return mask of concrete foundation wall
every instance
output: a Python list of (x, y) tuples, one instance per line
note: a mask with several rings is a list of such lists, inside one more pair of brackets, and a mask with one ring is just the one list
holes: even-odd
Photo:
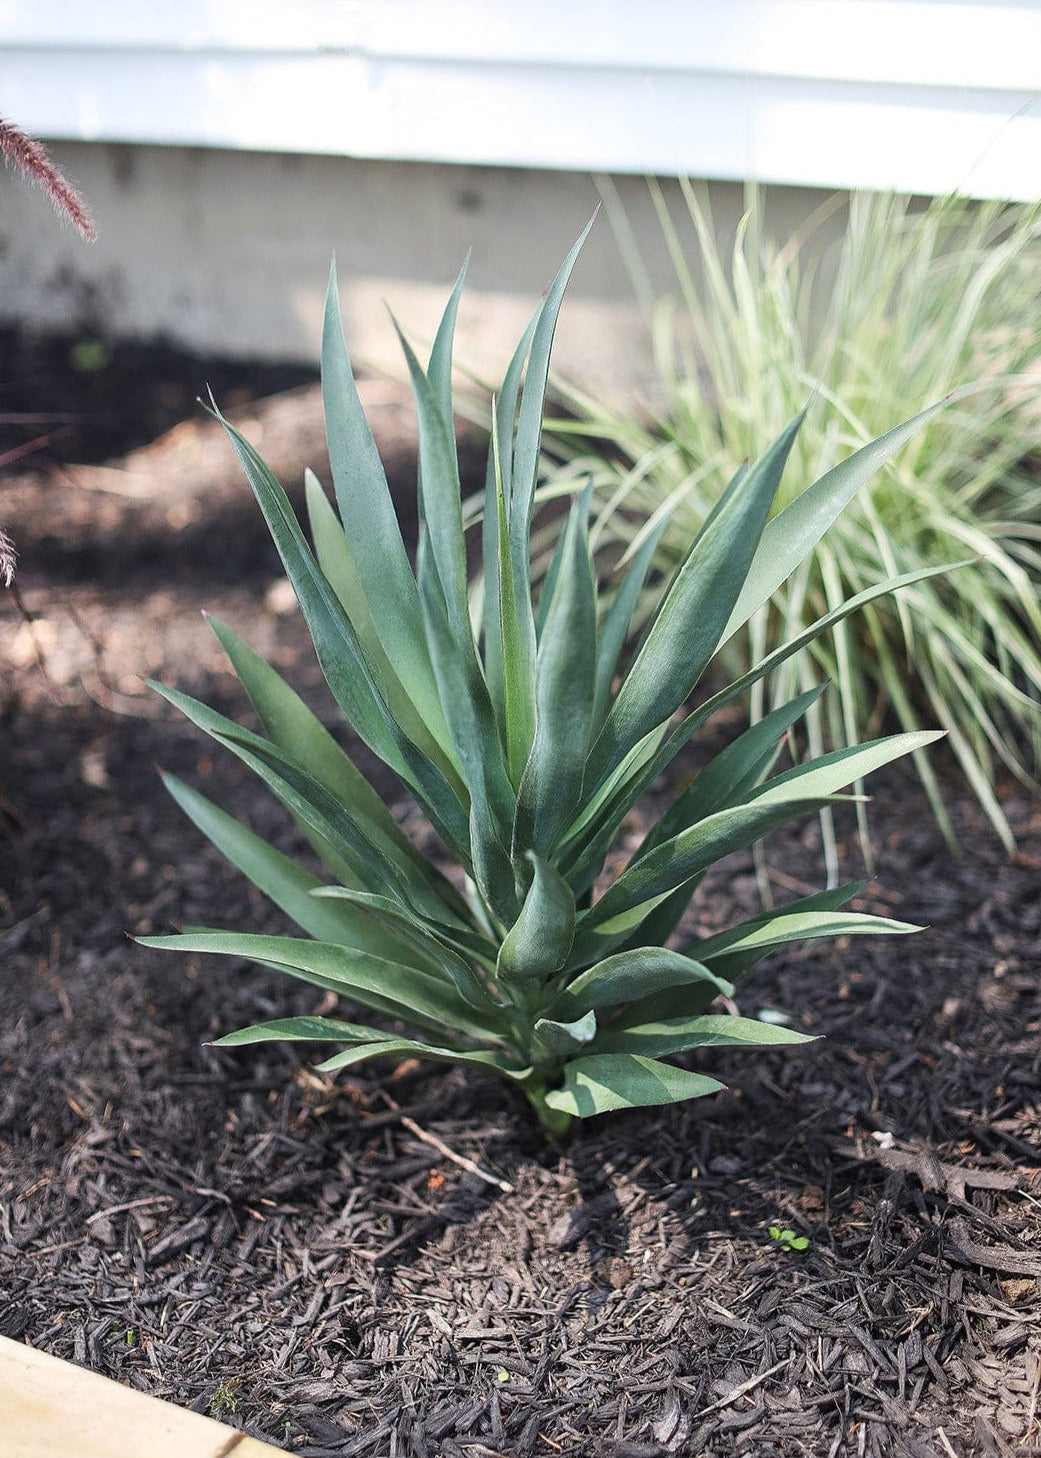
[[(46, 198), (10, 174), (0, 174), (0, 320), (41, 330), (144, 339), (162, 337), (202, 352), (276, 360), (317, 361), (328, 260), (336, 253), (347, 337), (355, 360), (398, 370), (402, 361), (384, 303), (415, 338), (429, 340), (459, 266), (472, 249), (469, 284), (460, 313), (457, 359), (498, 379), (535, 303), (599, 200), (593, 178), (575, 173), (134, 145), (54, 143), (51, 156), (81, 189), (99, 226), (99, 241), (90, 247), (57, 222)], [(648, 346), (633, 291), (610, 221), (602, 214), (578, 266), (561, 321), (555, 358), (558, 371), (613, 395), (640, 391), (650, 380)], [(618, 191), (653, 281), (665, 289), (672, 275), (646, 185), (639, 177), (616, 177)], [(786, 237), (827, 195), (810, 189), (773, 188), (768, 213), (774, 231)], [(742, 209), (742, 188), (713, 182), (709, 193), (719, 229), (731, 230)], [(683, 207), (675, 182), (665, 185), (679, 217)]]

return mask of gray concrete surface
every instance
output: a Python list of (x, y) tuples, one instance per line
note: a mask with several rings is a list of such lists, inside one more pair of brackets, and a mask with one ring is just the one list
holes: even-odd
[[(46, 198), (10, 173), (0, 174), (0, 322), (102, 337), (165, 338), (202, 352), (297, 361), (317, 360), (329, 257), (336, 253), (349, 344), (356, 361), (398, 370), (401, 359), (385, 305), (417, 339), (429, 338), (462, 259), (472, 250), (469, 285), (460, 313), (457, 359), (497, 379), (543, 288), (599, 201), (594, 179), (580, 174), (132, 145), (54, 143), (51, 155), (82, 191), (99, 226), (99, 240), (90, 246), (57, 222)], [(602, 214), (576, 271), (558, 333), (557, 370), (587, 385), (618, 396), (647, 389), (651, 376), (646, 333), (611, 222)], [(666, 288), (671, 274), (646, 185), (639, 177), (613, 179), (653, 279)], [(784, 236), (826, 196), (811, 190), (775, 188), (770, 193), (771, 226)], [(718, 226), (731, 229), (743, 205), (740, 185), (713, 182), (709, 190)], [(674, 182), (667, 186), (679, 216), (683, 207)]]

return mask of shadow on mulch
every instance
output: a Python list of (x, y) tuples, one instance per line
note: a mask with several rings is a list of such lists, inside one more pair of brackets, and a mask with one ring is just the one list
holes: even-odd
[[(205, 1040), (248, 1021), (317, 1008), (315, 991), (242, 964), (167, 956), (129, 945), (124, 935), (184, 922), (275, 930), (279, 918), (182, 820), (153, 772), (157, 762), (188, 777), (285, 846), (293, 835), (242, 774), (142, 688), (138, 674), (155, 673), (240, 713), (198, 606), (226, 617), (311, 693), (318, 680), (300, 624), (279, 605), (276, 568), (233, 463), (210, 426), (196, 422), (90, 477), (68, 462), (10, 478), (2, 502), (27, 559), (23, 592), (32, 627), (1, 601), (6, 659), (0, 780), (10, 816), (0, 849), (0, 1332), (225, 1420), (301, 1455), (735, 1454), (1011, 1455), (1040, 1451), (1041, 1237), (1038, 1201), (1041, 807), (1016, 791), (1005, 800), (1021, 849), (1008, 863), (955, 783), (948, 789), (967, 855), (956, 860), (941, 843), (912, 777), (899, 767), (874, 784), (879, 876), (862, 905), (931, 926), (918, 938), (818, 946), (760, 967), (740, 988), (741, 1009), (779, 1008), (825, 1039), (788, 1056), (707, 1056), (698, 1063), (729, 1081), (730, 1092), (685, 1106), (590, 1121), (566, 1147), (546, 1146), (521, 1103), (497, 1083), (424, 1064), (372, 1064), (333, 1083), (285, 1048), (213, 1051)], [(298, 481), (316, 415), (313, 390), (246, 407), (288, 479)], [(708, 878), (695, 905), (698, 924), (717, 927), (756, 908), (753, 863), (738, 856)], [(779, 900), (819, 883), (815, 825), (773, 837), (767, 854)], [(401, 406), (375, 400), (382, 443), (410, 460)], [(847, 871), (859, 872), (852, 827), (840, 825)], [(770, 1236), (770, 1226), (809, 1240), (802, 1254)]]

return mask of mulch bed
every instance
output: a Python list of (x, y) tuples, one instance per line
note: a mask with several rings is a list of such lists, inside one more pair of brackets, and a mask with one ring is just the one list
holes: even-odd
[[(546, 1145), (522, 1104), (495, 1082), (426, 1064), (369, 1064), (333, 1082), (285, 1047), (219, 1052), (204, 1045), (219, 1032), (280, 1013), (316, 1011), (316, 992), (246, 965), (144, 951), (124, 936), (181, 923), (277, 930), (279, 917), (193, 831), (160, 787), (155, 764), (180, 772), (287, 847), (293, 834), (241, 774), (141, 684), (151, 674), (241, 713), (201, 607), (226, 619), (310, 693), (320, 681), (255, 506), (220, 434), (167, 385), (167, 418), (154, 416), (164, 360), (156, 353), (122, 379), (128, 414), (173, 428), (156, 440), (66, 435), (7, 469), (0, 491), (0, 520), (21, 547), (20, 602), (0, 594), (3, 674), (0, 876), (0, 1332), (216, 1417), (300, 1455), (415, 1455), (900, 1454), (992, 1458), (1041, 1453), (1041, 1007), (1041, 805), (1018, 789), (1001, 788), (1020, 850), (1008, 861), (956, 780), (947, 783), (964, 855), (942, 843), (911, 773), (899, 767), (874, 783), (877, 872), (858, 905), (929, 925), (920, 937), (817, 946), (765, 964), (739, 987), (741, 1009), (780, 1008), (823, 1040), (789, 1054), (707, 1056), (698, 1063), (732, 1085), (716, 1099), (587, 1122), (566, 1146)], [(245, 370), (237, 415), (288, 482), (323, 463), (319, 399), (311, 385), (253, 403)], [(820, 884), (819, 830), (813, 823), (771, 838), (765, 856), (778, 900)], [(751, 857), (735, 857), (707, 880), (693, 914), (707, 928), (753, 913), (759, 892)], [(397, 387), (370, 381), (366, 401), (402, 492), (414, 470), (414, 430)], [(838, 826), (846, 871), (862, 869), (851, 826)], [(804, 1252), (770, 1237), (771, 1225), (809, 1238)], [(56, 348), (36, 364), (50, 380), (63, 356)], [(70, 395), (67, 413), (95, 417)]]

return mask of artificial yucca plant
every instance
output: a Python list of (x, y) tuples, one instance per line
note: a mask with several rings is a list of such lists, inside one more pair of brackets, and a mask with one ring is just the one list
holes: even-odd
[(306, 480), (313, 553), (279, 483), (245, 439), (227, 425), (294, 587), (330, 690), (359, 737), (400, 777), (466, 875), (458, 885), (417, 850), (340, 745), (283, 679), (224, 624), (212, 624), (265, 729), (255, 734), (170, 687), (159, 691), (255, 771), (301, 825), (327, 875), (319, 879), (180, 781), (167, 783), (194, 823), (302, 929), (302, 938), (204, 930), (142, 939), (150, 946), (229, 955), (277, 968), (384, 1016), (382, 1026), (324, 1016), (286, 1017), (222, 1036), (220, 1046), (295, 1039), (341, 1045), (320, 1067), (336, 1071), (370, 1057), (407, 1055), (479, 1065), (522, 1089), (547, 1130), (562, 1134), (575, 1116), (693, 1098), (721, 1088), (716, 1079), (668, 1061), (699, 1047), (796, 1044), (804, 1033), (711, 1009), (739, 974), (772, 949), (806, 937), (912, 931), (906, 924), (842, 910), (858, 888), (831, 889), (715, 933), (680, 952), (666, 946), (708, 867), (784, 823), (835, 801), (841, 788), (936, 736), (923, 731), (841, 750), (770, 776), (790, 729), (817, 698), (818, 689), (778, 705), (686, 784), (609, 885), (603, 873), (625, 816), (711, 716), (852, 611), (922, 573), (869, 589), (809, 627), (695, 708), (683, 707), (718, 648), (766, 601), (864, 481), (916, 428), (911, 421), (844, 461), (767, 522), (799, 421), (789, 426), (753, 467), (739, 471), (691, 547), (634, 651), (625, 642), (655, 546), (650, 542), (602, 597), (594, 576), (588, 536), (589, 494), (576, 497), (540, 595), (532, 600), (529, 546), (546, 381), (556, 314), (585, 234), (567, 258), (514, 355), (495, 405), (483, 521), (484, 589), (477, 607), (470, 598), (452, 404), (452, 339), (463, 274), (450, 298), (425, 372), (403, 338), (419, 418), (419, 555), (412, 571), (381, 464), (354, 386), (331, 278), (323, 339), (323, 398), (339, 516), (313, 475)]

